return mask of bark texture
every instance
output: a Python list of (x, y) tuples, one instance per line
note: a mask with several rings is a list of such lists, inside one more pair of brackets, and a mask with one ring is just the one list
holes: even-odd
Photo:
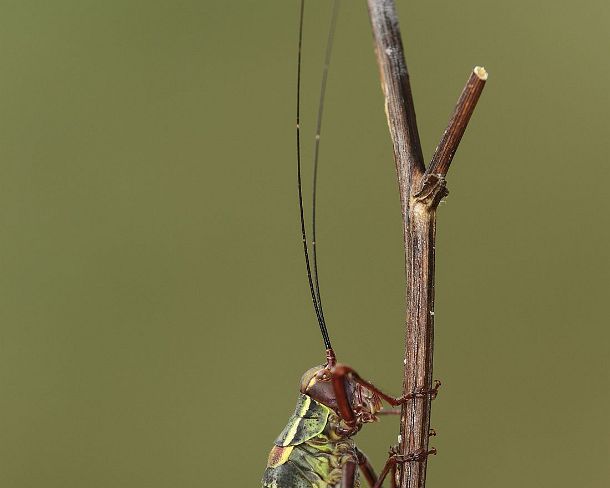
[[(445, 176), (488, 76), (483, 68), (477, 67), (473, 70), (461, 95), (431, 162), (426, 170), (420, 143), (408, 73), (394, 0), (368, 0), (368, 4), (389, 130), (393, 145), (403, 221), (406, 277), (406, 343), (404, 357), (403, 395), (433, 390), (434, 310), (434, 281), (436, 210), (441, 199), (447, 195)], [(429, 447), (430, 418), (432, 395), (422, 394), (408, 401), (402, 406), (398, 452), (404, 461), (398, 463), (396, 484), (401, 488), (423, 488), (425, 484), (428, 454), (435, 453)]]

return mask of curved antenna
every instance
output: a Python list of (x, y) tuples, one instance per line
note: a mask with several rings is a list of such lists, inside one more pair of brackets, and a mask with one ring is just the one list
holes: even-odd
[(313, 281), (312, 276), (307, 243), (307, 238), (304, 215), (302, 191), (301, 158), (300, 127), (300, 96), (301, 76), (302, 54), (303, 27), (304, 19), (304, 6), (305, 0), (300, 0), (300, 7), (298, 43), (297, 72), (296, 117), (297, 174), (299, 206), (301, 229), (304, 253), (308, 280), (314, 308), (324, 343), (327, 350), (332, 348), (325, 323), (319, 308)]
[(332, 5), (332, 11), (325, 52), (325, 55), (320, 92), (316, 128), (314, 151), (313, 186), (312, 207), (312, 239), (313, 269), (318, 307), (323, 321), (325, 322), (319, 284), (317, 257), (316, 220), (317, 182), (320, 141), (327, 82), (329, 69), (333, 47), (334, 38), (337, 22), (339, 10), (340, 0), (333, 0)]

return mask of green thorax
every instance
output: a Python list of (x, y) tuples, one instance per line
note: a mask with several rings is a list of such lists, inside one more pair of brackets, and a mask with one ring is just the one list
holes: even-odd
[(282, 432), (275, 441), (276, 445), (282, 447), (300, 444), (317, 436), (324, 430), (331, 412), (329, 408), (306, 395), (300, 393), (295, 410), (288, 423)]
[(294, 413), (289, 420), (287, 425), (275, 441), (275, 445), (270, 454), (267, 468), (263, 477), (263, 487), (284, 488), (334, 488), (339, 486), (342, 474), (342, 469), (346, 462), (357, 462), (354, 443), (351, 438), (343, 436), (336, 431), (342, 423), (334, 411), (304, 394), (300, 393)]

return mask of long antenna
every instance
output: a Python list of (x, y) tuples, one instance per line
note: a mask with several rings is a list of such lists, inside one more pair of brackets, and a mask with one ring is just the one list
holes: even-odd
[(304, 8), (305, 0), (301, 0), (300, 5), (298, 47), (297, 68), (296, 124), (297, 167), (298, 185), (298, 193), (300, 216), (301, 230), (305, 260), (308, 280), (314, 308), (326, 350), (332, 349), (325, 322), (319, 308), (313, 281), (312, 276), (307, 243), (307, 238), (304, 215), (302, 191), (301, 158), (300, 127), (300, 96), (301, 76), (302, 54), (303, 27), (304, 19)]
[(325, 56), (322, 77), (319, 100), (316, 128), (314, 152), (313, 185), (312, 208), (312, 241), (313, 263), (313, 269), (318, 307), (323, 321), (325, 322), (319, 284), (317, 258), (316, 219), (317, 183), (320, 141), (327, 82), (329, 69), (333, 47), (333, 44), (340, 4), (340, 0), (333, 0), (332, 5), (332, 11), (325, 52)]

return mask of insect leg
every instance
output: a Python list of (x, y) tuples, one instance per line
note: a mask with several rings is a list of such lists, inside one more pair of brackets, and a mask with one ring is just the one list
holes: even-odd
[(392, 473), (392, 488), (396, 488), (396, 467), (398, 463), (402, 464), (414, 462), (422, 462), (430, 455), (436, 455), (438, 451), (434, 448), (426, 451), (422, 450), (407, 455), (391, 454), (387, 461), (381, 474), (377, 482), (373, 488), (381, 488), (382, 483), (390, 470)]
[(370, 462), (365, 454), (356, 447), (356, 454), (358, 459), (358, 463), (362, 472), (368, 483), (371, 488), (373, 487), (377, 481), (377, 476)]
[(379, 412), (376, 413), (377, 416), (384, 416), (395, 415), (399, 415), (401, 414), (401, 410), (398, 408), (390, 408), (392, 409), (383, 410)]
[(353, 461), (349, 461), (344, 464), (343, 469), (343, 473), (340, 488), (354, 488), (355, 484), (357, 468), (357, 464)]
[(395, 488), (395, 479), (396, 459), (391, 455), (386, 462), (382, 471), (379, 477), (376, 482), (373, 486), (373, 488), (381, 488), (384, 480), (389, 472), (392, 471), (392, 488)]
[(333, 383), (337, 392), (337, 386), (344, 384), (344, 377), (348, 375), (357, 383), (358, 383), (372, 391), (378, 395), (391, 405), (395, 407), (403, 404), (406, 400), (418, 397), (429, 395), (433, 398), (435, 397), (441, 384), (440, 381), (436, 380), (432, 389), (418, 389), (418, 390), (400, 397), (393, 397), (383, 392), (374, 385), (360, 377), (351, 367), (341, 364), (337, 364), (331, 371), (333, 375)]

